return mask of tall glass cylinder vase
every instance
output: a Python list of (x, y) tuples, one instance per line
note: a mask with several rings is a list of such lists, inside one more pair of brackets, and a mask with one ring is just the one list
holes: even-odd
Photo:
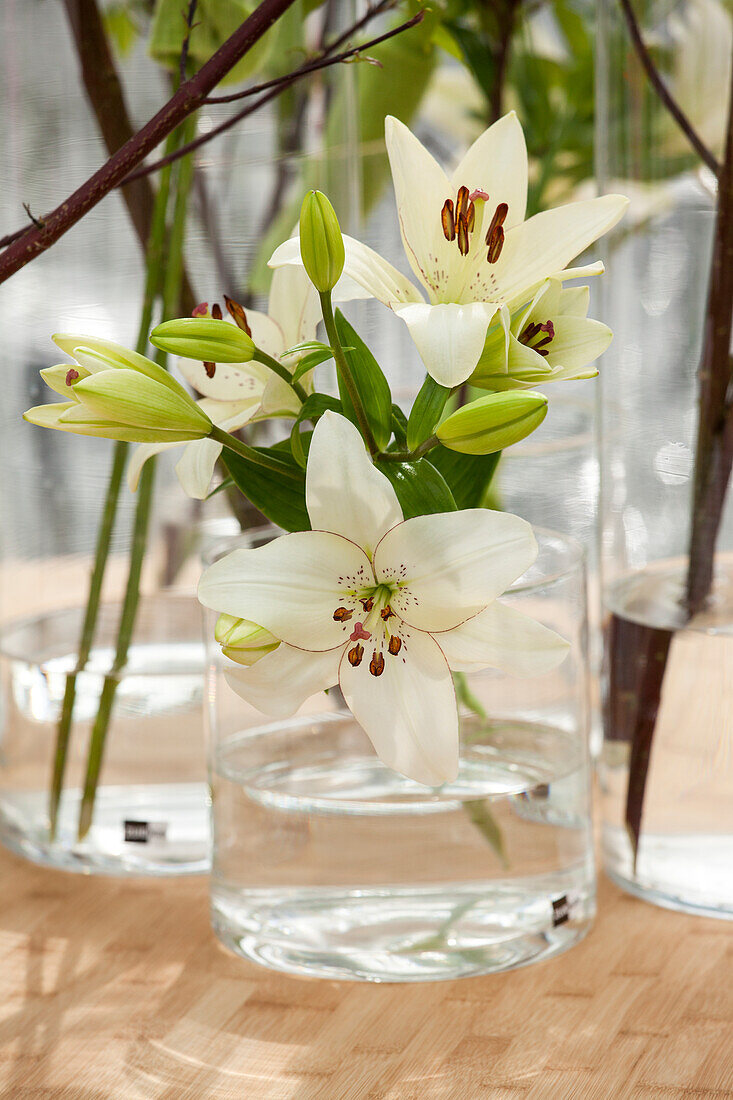
[[(428, 981), (499, 971), (549, 957), (577, 942), (591, 926), (595, 897), (587, 744), (588, 680), (583, 554), (575, 543), (551, 532), (538, 532), (540, 551), (536, 564), (501, 600), (560, 632), (570, 643), (570, 653), (556, 671), (526, 679), (486, 671), (456, 684), (461, 704), (461, 761), (457, 781), (433, 789), (407, 779), (380, 763), (365, 733), (345, 708), (338, 687), (309, 699), (292, 719), (270, 722), (233, 692), (225, 680), (226, 662), (213, 640), (215, 615), (207, 612), (209, 645), (207, 713), (210, 726), (214, 851), (211, 890), (212, 922), (217, 935), (232, 951), (277, 970), (330, 978), (382, 981)], [(241, 543), (213, 549), (213, 558)], [(244, 545), (258, 545), (249, 534)]]
[[(731, 456), (722, 442), (726, 408), (715, 412), (708, 396), (716, 368), (710, 340), (730, 321), (730, 301), (721, 307), (720, 282), (710, 276), (718, 243), (716, 163), (724, 159), (733, 35), (730, 8), (715, 0), (688, 0), (672, 4), (632, 4), (631, 15), (613, 0), (601, 0), (598, 54), (598, 160), (600, 189), (625, 192), (632, 198), (629, 212), (609, 249), (608, 275), (604, 279), (603, 318), (616, 333), (601, 372), (602, 571), (605, 618), (605, 742), (601, 767), (604, 863), (609, 874), (625, 888), (663, 905), (733, 917), (733, 494), (728, 486)], [(641, 60), (631, 32), (640, 35), (654, 74), (685, 114), (687, 132), (671, 117)], [(710, 155), (703, 159), (690, 143), (691, 130)]]

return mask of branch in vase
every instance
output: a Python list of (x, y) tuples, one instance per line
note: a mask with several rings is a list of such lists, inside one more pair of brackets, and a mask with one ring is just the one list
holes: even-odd
[(715, 546), (733, 463), (733, 406), (731, 402), (732, 366), (730, 351), (733, 316), (733, 77), (732, 73), (724, 163), (719, 178), (717, 210), (709, 291), (705, 322), (703, 351), (699, 375), (699, 411), (692, 521), (686, 601), (687, 613), (692, 616), (703, 607), (712, 586)]
[(668, 90), (643, 39), (640, 28), (633, 9), (630, 0), (619, 0), (634, 48), (651, 84), (654, 88), (659, 98), (684, 134), (692, 147), (711, 171), (717, 176), (721, 173), (721, 166), (702, 140), (682, 109)]
[(50, 247), (94, 207), (114, 188), (129, 180), (132, 170), (186, 118), (199, 108), (210, 92), (292, 4), (295, 0), (264, 0), (192, 78), (185, 83), (142, 129), (121, 147), (114, 155), (68, 198), (46, 216), (44, 228), (30, 227), (0, 255), (0, 284)]
[[(733, 317), (733, 86), (730, 94), (725, 155), (719, 178), (718, 201), (701, 361), (699, 371), (699, 411), (688, 571), (684, 611), (688, 620), (705, 607), (713, 581), (716, 544), (733, 463), (733, 406), (731, 402), (732, 364), (730, 346)], [(617, 619), (609, 635), (610, 695), (620, 689), (614, 682), (614, 667), (625, 661), (630, 667), (642, 667), (638, 681), (629, 697), (633, 708), (626, 724), (609, 722), (612, 737), (631, 742), (625, 820), (636, 865), (648, 769), (673, 632), (638, 625), (629, 636)]]

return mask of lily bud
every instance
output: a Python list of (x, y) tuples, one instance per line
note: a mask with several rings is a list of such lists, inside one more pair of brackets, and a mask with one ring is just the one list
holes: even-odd
[(330, 292), (335, 286), (342, 274), (345, 260), (345, 253), (342, 235), (336, 214), (328, 198), (321, 191), (311, 191), (306, 194), (301, 208), (300, 221), (300, 245), (302, 261), (308, 275), (317, 290), (322, 293)]
[(262, 657), (277, 648), (279, 640), (267, 630), (250, 621), (222, 613), (217, 620), (215, 631), (215, 639), (221, 646), (223, 655), (243, 666), (249, 666), (255, 663)]
[(500, 451), (518, 442), (533, 432), (544, 420), (547, 410), (547, 399), (543, 394), (532, 391), (509, 391), (488, 395), (459, 409), (448, 417), (436, 430), (437, 437), (445, 447), (465, 454), (482, 455)]
[(154, 346), (166, 352), (186, 358), (215, 363), (242, 363), (252, 361), (255, 351), (255, 345), (250, 336), (239, 328), (223, 320), (196, 316), (165, 321), (151, 332), (150, 341)]
[(133, 427), (158, 430), (165, 433), (182, 432), (187, 436), (196, 435), (202, 438), (211, 433), (212, 421), (186, 393), (178, 393), (137, 372), (122, 368), (116, 370), (102, 371), (73, 383), (74, 395), (85, 409), (102, 419), (113, 421)]

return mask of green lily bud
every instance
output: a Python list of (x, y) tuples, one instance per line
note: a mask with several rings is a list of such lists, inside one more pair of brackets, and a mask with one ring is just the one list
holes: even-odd
[(452, 414), (438, 427), (436, 434), (441, 443), (448, 448), (465, 454), (482, 455), (496, 452), (516, 443), (533, 432), (544, 420), (547, 410), (547, 398), (539, 392), (514, 390), (487, 395), (461, 408)]
[(255, 353), (255, 345), (250, 336), (239, 328), (223, 320), (203, 317), (187, 317), (163, 322), (151, 332), (150, 341), (155, 347), (172, 354), (205, 362), (224, 363), (242, 363), (251, 361)]
[(303, 264), (311, 281), (319, 292), (326, 293), (332, 290), (340, 278), (344, 268), (345, 254), (342, 235), (336, 214), (328, 198), (321, 191), (311, 191), (306, 194), (301, 208), (300, 221), (300, 247)]
[(241, 665), (250, 666), (268, 653), (276, 649), (280, 641), (267, 630), (250, 621), (222, 613), (217, 620), (215, 631), (215, 639), (221, 645), (223, 655)]
[[(212, 421), (183, 390), (178, 392), (134, 370), (120, 368), (95, 373), (72, 383), (73, 394), (85, 410), (102, 420), (112, 421), (137, 428), (159, 430), (163, 433), (179, 432), (188, 438), (192, 437), (204, 438), (212, 429)], [(70, 423), (72, 418), (64, 416), (65, 422)], [(171, 438), (169, 434), (162, 438)]]

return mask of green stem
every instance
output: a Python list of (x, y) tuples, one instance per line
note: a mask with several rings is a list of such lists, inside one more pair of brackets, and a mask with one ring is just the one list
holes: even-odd
[(300, 475), (295, 470), (248, 445), (236, 437), (219, 428), (214, 426), (208, 437), (213, 439), (242, 457), (260, 466), (283, 476), (292, 478), (300, 481)]
[(113, 461), (100, 525), (98, 530), (94, 561), (74, 672), (67, 675), (61, 714), (57, 729), (50, 794), (49, 814), (51, 840), (55, 839), (60, 801), (67, 761), (73, 711), (76, 695), (77, 676), (83, 671), (89, 659), (98, 613), (104, 576), (109, 552), (129, 444), (119, 442), (115, 444)]
[[(109, 725), (120, 673), (125, 665), (134, 627), (139, 599), (140, 580), (147, 539), (153, 492), (155, 469), (154, 459), (149, 459), (144, 468), (139, 482), (128, 575), (120, 620), (114, 661), (105, 678), (88, 750), (85, 779), (78, 824), (78, 840), (83, 840), (91, 827), (98, 784)], [(154, 302), (164, 279), (164, 260), (166, 256), (166, 218), (171, 188), (171, 166), (162, 171), (154, 213), (148, 252), (146, 282), (137, 349), (142, 353), (147, 346)], [(174, 221), (170, 235), (164, 286), (164, 317), (175, 312), (178, 302), (183, 270), (183, 244), (185, 232), (186, 202), (192, 178), (189, 162), (190, 158), (184, 158), (177, 171)], [(191, 129), (188, 124), (168, 140), (172, 151)]]
[(308, 395), (300, 383), (293, 381), (292, 376), (285, 366), (259, 348), (255, 349), (254, 359), (271, 369), (275, 373), (288, 385), (292, 388), (303, 404)]
[(422, 443), (412, 451), (405, 452), (385, 451), (379, 454), (379, 461), (408, 462), (416, 461), (422, 457), (431, 450), (435, 448), (440, 442), (437, 436), (433, 435)]
[(362, 436), (372, 456), (376, 455), (379, 451), (366, 415), (358, 389), (341, 344), (336, 327), (333, 312), (330, 292), (320, 292), (320, 298), (323, 318), (329, 343), (333, 351), (337, 369), (347, 391), (355, 412)]

